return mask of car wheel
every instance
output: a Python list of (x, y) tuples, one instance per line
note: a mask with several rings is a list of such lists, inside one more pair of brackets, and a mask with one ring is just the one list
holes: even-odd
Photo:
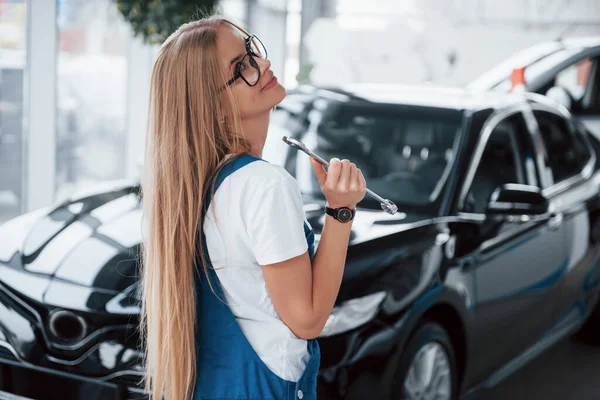
[[(391, 362), (396, 365), (386, 397), (391, 400), (453, 400), (457, 398), (458, 388), (458, 377), (455, 356), (451, 341), (445, 329), (440, 325), (434, 322), (426, 322), (412, 335), (402, 353), (392, 358)], [(394, 365), (390, 364), (389, 368), (394, 368)]]

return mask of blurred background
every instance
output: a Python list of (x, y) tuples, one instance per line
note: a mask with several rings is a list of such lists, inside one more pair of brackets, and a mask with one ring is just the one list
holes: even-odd
[[(0, 0), (0, 223), (91, 190), (100, 192), (118, 181), (138, 181), (142, 168), (150, 73), (160, 44), (136, 34), (124, 15), (131, 2), (108, 0)], [(292, 90), (302, 84), (334, 86), (358, 83), (389, 84), (415, 84), (507, 90), (511, 83), (505, 78), (512, 68), (549, 56), (548, 65), (570, 57), (586, 45), (565, 49), (556, 46), (565, 37), (600, 42), (600, 0), (215, 0), (215, 9), (259, 36), (268, 50), (272, 68), (286, 88)], [(595, 376), (600, 373), (600, 353), (584, 345), (565, 342), (499, 386), (489, 398), (518, 398), (589, 399), (600, 398)], [(598, 59), (587, 57), (560, 72), (553, 80), (576, 98), (587, 81), (592, 64), (598, 69)], [(589, 121), (588, 127), (600, 127), (599, 111)], [(543, 62), (528, 73), (545, 68)]]
[[(109, 180), (137, 178), (142, 153), (150, 70), (158, 47), (135, 36), (113, 0), (0, 0), (0, 222), (25, 212), (49, 205), (76, 192)], [(454, 0), (222, 0), (217, 2), (217, 10), (245, 26), (260, 37), (268, 48), (274, 71), (288, 89), (302, 82), (329, 85), (356, 83), (430, 83), (457, 86), (465, 85), (518, 51), (534, 44), (566, 37), (600, 35), (600, 3), (596, 0)]]

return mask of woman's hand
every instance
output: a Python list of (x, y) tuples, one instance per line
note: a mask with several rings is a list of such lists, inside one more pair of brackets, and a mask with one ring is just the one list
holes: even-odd
[(355, 164), (346, 159), (342, 160), (335, 158), (331, 159), (327, 173), (318, 161), (311, 157), (310, 160), (318, 180), (321, 189), (328, 203), (328, 206), (332, 208), (346, 207), (354, 209), (359, 202), (363, 199), (366, 193), (366, 183), (361, 170), (357, 168)]

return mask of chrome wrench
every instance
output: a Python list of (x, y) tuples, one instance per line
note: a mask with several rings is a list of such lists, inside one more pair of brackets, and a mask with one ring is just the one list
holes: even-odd
[[(321, 157), (306, 147), (306, 145), (300, 141), (283, 135), (282, 140), (291, 147), (302, 151), (308, 155), (316, 159), (318, 162), (327, 167), (329, 166), (329, 162), (325, 160)], [(371, 197), (380, 202), (381, 208), (389, 214), (394, 215), (398, 211), (398, 207), (391, 201), (383, 198), (367, 188), (366, 193)]]

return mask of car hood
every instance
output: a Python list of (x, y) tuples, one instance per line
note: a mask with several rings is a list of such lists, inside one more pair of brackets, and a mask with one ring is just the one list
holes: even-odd
[[(142, 234), (141, 198), (139, 184), (114, 184), (70, 199), (53, 208), (26, 215), (0, 226), (0, 241), (3, 245), (0, 254), (0, 282), (28, 297), (43, 304), (87, 311), (123, 314), (139, 312), (137, 292), (138, 264)], [(378, 265), (387, 265), (400, 257), (405, 258), (430, 246), (439, 231), (429, 216), (407, 215), (400, 212), (392, 216), (377, 210), (359, 210), (353, 224), (344, 279), (352, 281), (365, 274), (372, 275)], [(317, 247), (324, 221), (323, 204), (314, 201), (305, 203), (305, 211), (309, 222), (314, 229)], [(340, 299), (357, 295), (343, 290)], [(426, 247), (415, 245), (415, 241), (422, 243)]]
[[(142, 235), (140, 197), (139, 185), (132, 182), (113, 182), (73, 197), (55, 207), (34, 212), (10, 221), (0, 227), (0, 283), (40, 303), (87, 311), (106, 311), (112, 307), (107, 304), (120, 294), (131, 291), (138, 279), (138, 262)], [(113, 311), (119, 313), (128, 313), (128, 306), (123, 304)]]

